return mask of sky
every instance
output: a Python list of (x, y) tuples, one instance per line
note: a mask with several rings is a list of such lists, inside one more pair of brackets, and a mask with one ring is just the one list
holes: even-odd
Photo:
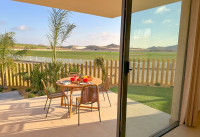
[[(131, 38), (130, 43), (131, 47), (138, 48), (145, 48), (153, 46), (167, 46), (176, 45), (178, 40), (179, 25), (180, 19), (181, 6), (181, 2), (171, 4), (144, 11), (137, 12), (132, 14), (131, 31)], [(0, 0), (0, 34), (7, 32), (12, 31), (16, 33), (15, 38), (17, 43), (32, 44), (39, 44), (48, 45), (48, 41), (46, 35), (48, 32), (48, 22), (49, 12), (50, 8), (42, 6), (35, 5), (17, 2), (9, 0)], [(121, 17), (111, 18), (102, 17), (86, 14), (74, 12), (71, 12), (69, 19), (70, 22), (75, 24), (76, 26), (71, 35), (66, 41), (63, 45), (65, 46), (72, 45), (76, 45), (83, 46), (92, 45), (105, 46), (112, 43), (116, 44), (120, 44), (120, 33)]]

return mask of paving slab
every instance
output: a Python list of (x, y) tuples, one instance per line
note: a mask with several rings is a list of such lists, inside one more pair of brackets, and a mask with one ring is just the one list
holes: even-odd
[(10, 101), (15, 100), (24, 99), (19, 93), (17, 90), (15, 91), (13, 91), (0, 93), (0, 102), (5, 101)]

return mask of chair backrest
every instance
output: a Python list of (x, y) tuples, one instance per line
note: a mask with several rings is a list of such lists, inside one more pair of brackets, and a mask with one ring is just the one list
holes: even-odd
[(79, 103), (84, 104), (90, 103), (99, 102), (99, 95), (98, 86), (93, 84), (94, 85), (86, 85), (82, 88), (81, 95), (81, 102)]
[(68, 78), (69, 77), (74, 77), (72, 76), (77, 75), (78, 77), (79, 73), (77, 72), (69, 72)]
[(106, 79), (103, 84), (103, 88), (107, 91), (109, 90), (110, 86), (110, 79), (107, 75)]
[(48, 92), (46, 88), (46, 86), (43, 80), (41, 80), (42, 84), (43, 84), (44, 90), (48, 98), (50, 97)]

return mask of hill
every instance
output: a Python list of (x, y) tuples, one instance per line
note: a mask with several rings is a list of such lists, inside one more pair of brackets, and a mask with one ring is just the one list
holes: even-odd
[(155, 47), (155, 46), (148, 48), (148, 50), (154, 50), (163, 51), (161, 50), (170, 51), (177, 51), (177, 45), (173, 45), (173, 46), (159, 47)]
[(23, 44), (17, 43), (13, 46), (15, 46), (15, 49), (21, 49), (25, 48), (32, 49), (48, 49), (49, 47), (44, 45), (40, 45), (39, 43), (39, 45), (29, 44)]

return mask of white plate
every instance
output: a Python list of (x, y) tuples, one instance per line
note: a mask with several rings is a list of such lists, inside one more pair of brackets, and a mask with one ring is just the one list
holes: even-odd
[(84, 85), (88, 83), (80, 83), (80, 85)]

